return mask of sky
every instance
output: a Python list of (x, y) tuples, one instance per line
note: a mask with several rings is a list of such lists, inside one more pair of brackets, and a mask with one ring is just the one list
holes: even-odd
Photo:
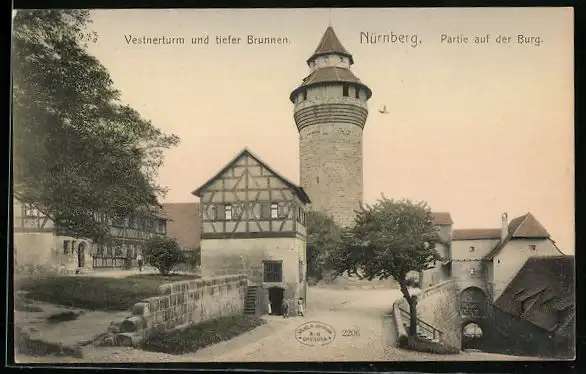
[[(574, 171), (573, 12), (571, 8), (531, 8), (355, 9), (287, 9), (199, 10), (193, 9), (93, 10), (90, 28), (100, 35), (95, 43), (89, 43), (88, 49), (108, 69), (116, 87), (122, 92), (122, 99), (165, 132), (179, 135), (181, 144), (165, 152), (165, 163), (160, 172), (160, 183), (169, 189), (165, 202), (198, 202), (192, 194), (246, 146), (283, 176), (299, 182), (299, 140), (289, 95), (309, 73), (307, 63), (329, 23), (354, 59), (352, 70), (373, 92), (363, 138), (365, 203), (373, 203), (381, 196), (427, 201), (434, 211), (450, 211), (455, 228), (499, 228), (503, 211), (511, 218), (530, 212), (544, 225), (563, 252), (574, 253)], [(366, 43), (364, 34), (417, 35), (417, 43)], [(134, 44), (132, 39), (146, 37), (186, 38), (184, 44)], [(283, 37), (289, 42), (278, 45), (247, 44), (247, 35)], [(240, 44), (215, 44), (218, 36), (242, 37)], [(191, 44), (191, 38), (207, 36), (209, 44)], [(510, 43), (497, 43), (497, 36), (510, 36)], [(487, 37), (488, 43), (475, 43), (475, 37)], [(518, 35), (524, 35), (529, 43), (518, 43)], [(390, 114), (380, 114), (378, 110), (385, 105)], [(458, 38), (468, 37), (468, 43), (456, 43)]]

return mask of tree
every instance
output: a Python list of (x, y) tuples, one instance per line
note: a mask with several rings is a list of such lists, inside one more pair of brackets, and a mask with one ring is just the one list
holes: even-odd
[(355, 226), (343, 232), (343, 245), (331, 255), (331, 261), (338, 275), (348, 271), (348, 275), (353, 275), (370, 280), (375, 278), (384, 279), (392, 277), (398, 282), (403, 296), (409, 304), (410, 318), (409, 335), (414, 336), (416, 332), (417, 317), (416, 304), (416, 297), (410, 295), (408, 285), (407, 274), (411, 271), (419, 272), (431, 268), (434, 262), (442, 259), (434, 247), (439, 240), (439, 236), (436, 228), (433, 224), (431, 210), (425, 202), (412, 202), (408, 200), (393, 201), (388, 199), (383, 196), (375, 205), (362, 207), (357, 213)]
[(98, 60), (87, 52), (85, 42), (96, 41), (97, 35), (89, 31), (90, 15), (88, 10), (44, 10), (19, 10), (14, 18), (12, 59), (13, 99), (12, 106), (14, 195), (23, 202), (32, 205), (75, 236), (88, 238), (100, 243), (110, 239), (107, 217), (118, 218), (129, 215), (138, 209), (155, 205), (166, 190), (156, 183), (157, 171), (163, 160), (163, 150), (177, 144), (179, 140), (175, 135), (166, 135), (130, 107), (120, 103), (120, 92), (114, 88), (109, 73)]
[(328, 269), (328, 254), (335, 250), (341, 244), (342, 232), (339, 226), (334, 222), (333, 218), (323, 213), (315, 211), (309, 211), (306, 215), (307, 239), (307, 272), (308, 276), (315, 277), (318, 281), (322, 279), (324, 271)]
[(158, 236), (154, 236), (145, 242), (142, 249), (145, 261), (152, 266), (158, 269), (161, 274), (166, 275), (170, 273), (175, 265), (185, 262), (185, 257), (177, 241), (173, 238)]

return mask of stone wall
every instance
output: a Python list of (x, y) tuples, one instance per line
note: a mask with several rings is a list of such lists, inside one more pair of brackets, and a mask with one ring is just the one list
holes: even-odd
[[(439, 330), (443, 333), (441, 340), (444, 344), (461, 349), (461, 319), (458, 306), (458, 300), (459, 290), (457, 282), (450, 280), (428, 288), (422, 291), (418, 294), (417, 315), (418, 318)], [(409, 307), (405, 299), (403, 298), (396, 304), (404, 310), (409, 311)]]
[(119, 326), (111, 328), (110, 333), (103, 341), (105, 345), (131, 345), (135, 346), (142, 340), (156, 333), (163, 333), (186, 327), (222, 317), (243, 314), (247, 287), (247, 275), (239, 274), (229, 276), (176, 282), (165, 284), (159, 287), (159, 295), (141, 301), (135, 304), (132, 310), (132, 315), (124, 320)]

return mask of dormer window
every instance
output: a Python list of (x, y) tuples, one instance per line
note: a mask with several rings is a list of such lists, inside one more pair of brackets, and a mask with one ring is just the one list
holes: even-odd
[(272, 203), (271, 206), (271, 219), (278, 219), (278, 204), (274, 203)]
[(227, 220), (231, 220), (232, 218), (232, 206), (230, 205), (225, 205), (225, 219)]
[(347, 85), (343, 85), (343, 95), (344, 97), (348, 97), (349, 95), (349, 86)]

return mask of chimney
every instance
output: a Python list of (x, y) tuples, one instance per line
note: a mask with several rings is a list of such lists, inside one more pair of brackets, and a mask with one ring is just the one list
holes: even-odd
[(507, 237), (509, 233), (508, 230), (508, 216), (506, 212), (502, 214), (502, 218), (501, 237), (501, 241), (504, 241)]

